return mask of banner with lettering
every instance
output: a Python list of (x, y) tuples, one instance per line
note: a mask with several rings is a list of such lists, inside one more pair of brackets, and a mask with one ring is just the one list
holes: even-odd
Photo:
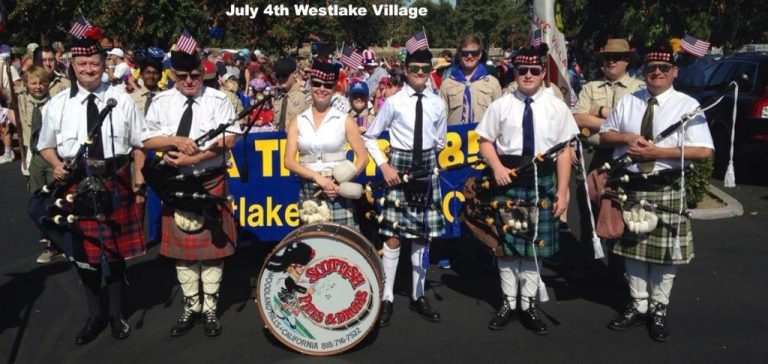
[[(286, 141), (284, 132), (272, 132), (268, 133), (254, 133), (240, 139), (232, 150), (231, 166), (228, 170), (230, 194), (234, 197), (233, 205), (235, 221), (241, 228), (239, 234), (239, 239), (255, 242), (277, 242), (299, 225), (298, 201), (299, 191), (299, 178), (289, 172), (284, 166), (283, 160)], [(443, 238), (456, 237), (460, 235), (460, 226), (457, 218), (464, 198), (462, 191), (465, 179), (470, 176), (479, 174), (478, 168), (466, 168), (440, 173), (441, 189), (443, 196), (442, 203), (440, 207), (445, 217), (446, 233)], [(479, 149), (479, 140), (473, 125), (458, 125), (449, 127), (446, 139), (446, 147), (438, 153), (437, 159), (440, 169), (476, 160)], [(153, 196), (148, 201), (150, 221), (150, 240), (159, 241), (159, 218), (161, 211), (161, 205), (158, 199)], [(370, 160), (366, 170), (358, 177), (357, 182), (364, 183), (381, 181), (381, 176), (374, 162)], [(379, 140), (379, 145), (383, 150), (389, 145), (388, 136), (385, 132)], [(243, 156), (243, 148), (248, 148), (247, 166)], [(348, 157), (351, 161), (354, 155), (350, 149)], [(244, 179), (246, 171), (249, 178)]]

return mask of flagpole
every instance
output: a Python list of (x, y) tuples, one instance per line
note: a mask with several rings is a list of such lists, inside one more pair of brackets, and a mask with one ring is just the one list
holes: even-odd
[(424, 33), (425, 39), (427, 42), (427, 47), (428, 51), (430, 49), (429, 44), (429, 43), (426, 31), (423, 25), (422, 28), (422, 32)]

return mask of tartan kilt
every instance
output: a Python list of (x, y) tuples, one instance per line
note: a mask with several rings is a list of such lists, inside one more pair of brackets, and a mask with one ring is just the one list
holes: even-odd
[[(650, 263), (665, 264), (688, 264), (694, 256), (694, 248), (689, 218), (668, 212), (656, 211), (659, 219), (656, 229), (647, 234), (635, 234), (626, 229), (620, 240), (613, 248), (614, 253), (625, 257)], [(654, 204), (662, 205), (676, 209), (679, 205), (681, 195), (678, 189), (672, 185), (658, 191), (628, 191), (628, 199), (638, 201), (643, 199)], [(678, 219), (682, 219), (680, 230), (681, 260), (672, 260), (672, 254), (677, 228)]]
[[(176, 224), (173, 217), (174, 210), (173, 206), (164, 205), (162, 216), (162, 237), (160, 255), (176, 259), (192, 261), (201, 260), (209, 260), (223, 258), (234, 254), (236, 249), (236, 230), (231, 203), (223, 202), (213, 207), (218, 213), (214, 219), (206, 218), (203, 229), (194, 233), (188, 233), (180, 229)], [(222, 175), (205, 182), (203, 186), (210, 194), (218, 196), (226, 196), (228, 192), (226, 178)]]
[[(100, 263), (101, 248), (100, 235), (102, 238), (105, 257), (108, 262), (117, 261), (141, 255), (146, 252), (146, 245), (142, 223), (140, 205), (135, 202), (135, 195), (132, 190), (131, 174), (129, 166), (124, 166), (117, 171), (117, 185), (111, 177), (103, 178), (104, 184), (111, 196), (116, 186), (119, 192), (120, 205), (111, 212), (106, 223), (101, 223), (94, 220), (80, 220), (75, 223), (79, 231), (73, 233), (73, 239), (64, 239), (62, 243), (64, 252), (73, 261), (82, 263), (95, 264)], [(69, 194), (76, 193), (78, 184), (74, 183), (65, 193)]]
[[(539, 176), (538, 180), (539, 200), (549, 200), (549, 208), (544, 209), (538, 208), (537, 240), (543, 240), (543, 244), (535, 244), (536, 256), (541, 257), (550, 257), (559, 251), (559, 232), (558, 227), (559, 219), (554, 218), (553, 207), (553, 202), (556, 192), (556, 174), (552, 173), (547, 176)], [(503, 236), (503, 250), (507, 256), (533, 257), (534, 253), (531, 237), (510, 234), (506, 232)], [(526, 187), (514, 187), (514, 181), (512, 186), (504, 191), (500, 191), (493, 196), (493, 200), (505, 201), (510, 199), (515, 200), (521, 200), (533, 203), (536, 197), (535, 189)], [(499, 221), (506, 221), (501, 212), (497, 212), (495, 218)], [(528, 225), (532, 227), (530, 221)]]
[[(384, 220), (392, 223), (397, 222), (400, 226), (417, 231), (423, 231), (431, 237), (438, 237), (444, 234), (445, 230), (443, 217), (440, 212), (442, 195), (441, 193), (439, 176), (433, 174), (430, 179), (431, 199), (429, 206), (421, 207), (410, 207), (402, 206), (398, 208), (390, 204), (382, 210)], [(413, 155), (411, 151), (397, 150), (392, 147), (389, 162), (398, 172), (419, 172), (411, 169)], [(393, 229), (387, 224), (382, 224), (378, 232), (385, 236), (411, 239), (420, 237), (404, 232), (400, 229)], [(406, 197), (403, 184), (387, 189), (384, 195), (387, 201), (405, 201)], [(435, 151), (424, 152), (423, 166), (426, 170), (431, 171), (437, 166)]]
[[(300, 201), (313, 200), (317, 202), (326, 202), (332, 214), (332, 222), (333, 222), (359, 229), (358, 225), (355, 218), (354, 209), (354, 202), (346, 198), (338, 197), (333, 200), (322, 194), (317, 197), (313, 197), (319, 188), (313, 181), (301, 178), (301, 187), (299, 195)], [(298, 206), (302, 206), (300, 202)]]

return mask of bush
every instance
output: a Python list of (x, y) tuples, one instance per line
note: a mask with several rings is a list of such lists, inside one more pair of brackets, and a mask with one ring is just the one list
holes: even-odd
[(689, 208), (695, 208), (697, 204), (703, 200), (707, 193), (710, 179), (715, 165), (712, 157), (707, 159), (693, 162), (693, 172), (686, 174), (686, 198)]

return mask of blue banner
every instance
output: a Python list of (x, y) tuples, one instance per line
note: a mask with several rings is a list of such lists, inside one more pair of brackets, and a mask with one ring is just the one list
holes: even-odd
[[(232, 151), (231, 166), (228, 171), (230, 192), (234, 199), (233, 204), (235, 221), (241, 227), (239, 239), (255, 242), (277, 242), (299, 225), (298, 201), (299, 191), (299, 178), (291, 174), (284, 166), (283, 160), (286, 141), (284, 132), (272, 132), (270, 133), (252, 133), (238, 141)], [(457, 218), (464, 200), (462, 191), (465, 178), (479, 173), (478, 167), (472, 168), (469, 167), (440, 173), (441, 189), (443, 196), (441, 207), (446, 223), (446, 233), (442, 238), (460, 237), (460, 226)], [(479, 139), (474, 130), (474, 125), (458, 125), (449, 127), (446, 139), (446, 147), (438, 153), (437, 159), (440, 169), (464, 163), (476, 161), (479, 148)], [(159, 241), (159, 217), (162, 208), (159, 200), (154, 196), (148, 201), (150, 221), (150, 240)], [(363, 173), (358, 178), (356, 182), (381, 181), (380, 172), (371, 158)], [(378, 143), (382, 151), (389, 146), (388, 133), (383, 133)], [(247, 166), (243, 156), (243, 148), (248, 148)], [(348, 149), (348, 157), (351, 161), (355, 154)], [(247, 171), (248, 177), (245, 183), (242, 178)]]

